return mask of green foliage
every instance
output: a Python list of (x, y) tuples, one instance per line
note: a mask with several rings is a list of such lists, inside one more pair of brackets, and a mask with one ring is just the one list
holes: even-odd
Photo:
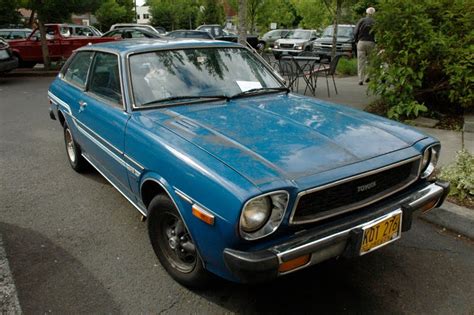
[(471, 15), (474, 10), (474, 3), (469, 0), (422, 0), (418, 1), (404, 0), (383, 0), (379, 2), (375, 17), (376, 21), (375, 32), (379, 53), (373, 55), (371, 74), (372, 80), (369, 86), (375, 93), (380, 95), (390, 108), (388, 115), (393, 118), (416, 116), (429, 108), (446, 112), (465, 107), (473, 107), (474, 55), (474, 20)]
[(441, 179), (446, 180), (451, 182), (451, 186), (450, 195), (459, 197), (462, 200), (467, 197), (474, 198), (474, 156), (464, 149), (464, 150), (458, 152), (454, 164), (450, 165), (446, 167), (442, 168), (441, 172), (439, 176)]
[(330, 13), (326, 5), (321, 0), (317, 1), (313, 0), (292, 0), (292, 3), (294, 6), (298, 15), (301, 17), (300, 25), (299, 26), (303, 28), (314, 29), (321, 29), (332, 23), (331, 22), (332, 18)]
[(101, 29), (105, 31), (109, 29), (113, 24), (120, 23), (133, 22), (133, 17), (131, 21), (128, 11), (125, 5), (120, 5), (116, 0), (106, 0), (95, 13)]
[(60, 0), (27, 0), (22, 2), (26, 8), (37, 12), (39, 19), (46, 23), (61, 23), (70, 20), (72, 13), (81, 13), (90, 12), (96, 10), (100, 4), (100, 0), (70, 0), (66, 1)]
[(17, 10), (19, 6), (18, 1), (14, 0), (0, 0), (0, 25), (4, 25), (7, 26), (10, 24), (17, 24), (21, 22), (19, 13)]
[(150, 11), (152, 18), (152, 24), (161, 26), (168, 30), (183, 29), (193, 29), (197, 27), (197, 18), (199, 10), (198, 2), (191, 0), (152, 0), (147, 3), (150, 5)]
[(225, 17), (224, 8), (221, 2), (216, 0), (203, 0), (201, 9), (199, 10), (198, 17), (197, 21), (199, 25), (206, 24), (218, 24), (222, 25), (225, 21)]
[(297, 25), (299, 18), (297, 17), (296, 10), (290, 1), (291, 0), (265, 0), (264, 4), (261, 7), (256, 19), (259, 26), (262, 34), (266, 31), (270, 29), (270, 23), (277, 23), (277, 28), (292, 28)]
[(350, 59), (346, 58), (341, 58), (338, 63), (337, 68), (336, 70), (338, 74), (353, 76), (353, 75), (357, 75), (357, 59), (353, 58)]

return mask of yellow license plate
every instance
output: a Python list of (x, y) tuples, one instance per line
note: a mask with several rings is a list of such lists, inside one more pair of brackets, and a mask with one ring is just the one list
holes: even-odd
[(360, 251), (360, 255), (362, 255), (377, 249), (394, 241), (401, 237), (401, 223), (402, 211), (398, 210), (391, 213), (386, 217), (382, 218), (370, 225), (363, 228), (364, 232), (361, 246)]

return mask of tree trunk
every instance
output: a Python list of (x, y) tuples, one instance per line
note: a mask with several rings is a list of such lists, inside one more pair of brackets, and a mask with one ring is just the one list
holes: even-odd
[(336, 12), (334, 20), (333, 31), (332, 45), (331, 56), (331, 60), (335, 58), (336, 54), (337, 44), (338, 22), (339, 22), (342, 8), (342, 4), (343, 0), (336, 0)]
[(46, 34), (46, 29), (41, 17), (39, 15), (38, 18), (38, 22), (41, 38), (41, 46), (43, 58), (43, 61), (45, 70), (49, 70), (51, 66), (51, 62), (50, 60)]
[(238, 15), (239, 19), (238, 28), (238, 39), (239, 43), (245, 46), (246, 46), (247, 29), (246, 20), (247, 8), (247, 4), (246, 0), (239, 0), (239, 10)]
[(34, 15), (35, 17), (35, 10), (33, 9), (31, 9), (31, 14), (29, 18), (28, 24), (30, 28), (33, 28), (33, 24), (35, 20)]

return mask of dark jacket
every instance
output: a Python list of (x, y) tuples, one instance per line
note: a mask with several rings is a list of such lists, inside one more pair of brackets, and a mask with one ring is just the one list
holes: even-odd
[(360, 19), (355, 28), (355, 30), (354, 37), (356, 42), (360, 41), (360, 40), (364, 41), (368, 41), (375, 42), (374, 33), (373, 35), (372, 28), (375, 22), (373, 18), (369, 16), (364, 18)]

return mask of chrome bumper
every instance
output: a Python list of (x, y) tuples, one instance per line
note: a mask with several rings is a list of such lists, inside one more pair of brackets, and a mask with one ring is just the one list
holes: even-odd
[[(266, 280), (302, 269), (333, 257), (342, 256), (350, 257), (359, 255), (360, 242), (363, 229), (382, 219), (391, 215), (396, 211), (402, 211), (402, 232), (411, 229), (412, 216), (413, 212), (421, 209), (427, 211), (440, 206), (443, 202), (449, 190), (449, 183), (441, 182), (427, 183), (382, 203), (376, 204), (358, 213), (349, 215), (330, 224), (322, 225), (316, 227), (280, 244), (271, 247), (267, 249), (254, 252), (239, 251), (231, 249), (224, 249), (224, 259), (227, 266), (241, 282), (256, 282)], [(297, 268), (284, 272), (279, 272), (279, 265), (309, 254), (311, 255), (310, 260), (305, 264)]]

